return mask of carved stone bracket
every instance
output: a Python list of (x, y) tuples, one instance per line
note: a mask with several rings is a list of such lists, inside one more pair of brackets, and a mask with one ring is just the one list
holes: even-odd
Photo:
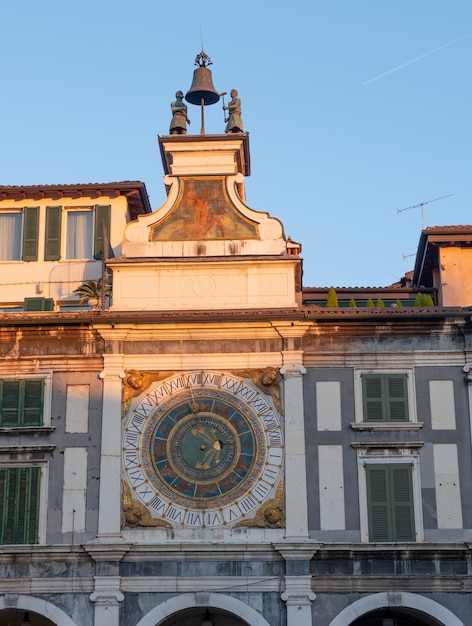
[(282, 479), (277, 489), (276, 496), (270, 500), (261, 508), (257, 512), (253, 518), (239, 522), (234, 526), (239, 527), (243, 526), (252, 527), (282, 528), (285, 526), (284, 505), (284, 482)]
[(289, 378), (300, 377), (306, 373), (306, 368), (302, 366), (304, 365), (298, 364), (293, 363), (285, 365), (280, 369), (280, 373), (284, 376), (285, 379)]
[(298, 606), (309, 606), (316, 598), (316, 594), (311, 589), (311, 578), (310, 574), (305, 576), (285, 576), (285, 583), (286, 587), (284, 592), (281, 594), (281, 598), (287, 605)]
[(280, 372), (276, 368), (268, 367), (264, 369), (236, 370), (231, 370), (232, 373), (239, 376), (252, 379), (255, 384), (265, 393), (271, 396), (277, 409), (282, 416), (283, 414), (283, 409), (281, 399), (281, 392), (280, 388), (281, 376)]
[(129, 408), (129, 404), (132, 398), (137, 396), (144, 392), (151, 384), (153, 382), (162, 380), (167, 377), (171, 376), (174, 372), (166, 372), (162, 373), (158, 372), (152, 372), (133, 370), (126, 370), (123, 377), (123, 402), (126, 407)]
[(139, 526), (144, 527), (161, 527), (172, 528), (171, 524), (163, 520), (157, 519), (152, 517), (148, 510), (143, 504), (132, 498), (131, 491), (127, 483), (122, 479), (123, 495), (123, 503), (122, 528), (130, 527), (134, 528)]
[(125, 374), (123, 370), (123, 354), (104, 354), (103, 358), (104, 364), (103, 370), (99, 373), (99, 377), (106, 380), (113, 381), (124, 378)]
[(111, 606), (117, 605), (124, 600), (124, 595), (120, 590), (120, 576), (95, 576), (95, 591), (90, 596), (90, 600), (96, 604)]
[(125, 373), (122, 369), (106, 367), (99, 373), (99, 377), (102, 379), (112, 380), (121, 379), (125, 378)]
[(97, 605), (102, 604), (100, 605), (109, 606), (117, 605), (124, 600), (124, 595), (121, 591), (109, 592), (104, 592), (93, 592), (90, 596), (90, 600)]
[(465, 379), (468, 384), (472, 384), (472, 363), (466, 363), (466, 365), (464, 365), (463, 370), (465, 374)]

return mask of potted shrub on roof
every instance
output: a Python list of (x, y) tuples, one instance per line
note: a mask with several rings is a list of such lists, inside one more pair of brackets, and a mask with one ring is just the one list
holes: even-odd
[(420, 292), (418, 292), (415, 298), (414, 305), (415, 307), (428, 306), (434, 306), (434, 303), (432, 297), (428, 294)]
[(334, 287), (330, 287), (328, 291), (327, 299), (326, 303), (326, 307), (333, 308), (334, 308), (338, 307), (338, 299), (336, 291), (335, 291)]
[(88, 304), (92, 307), (95, 308), (101, 303), (102, 299), (111, 292), (111, 286), (105, 283), (104, 289), (102, 289), (102, 279), (96, 280), (88, 280), (73, 291), (80, 296), (79, 304)]

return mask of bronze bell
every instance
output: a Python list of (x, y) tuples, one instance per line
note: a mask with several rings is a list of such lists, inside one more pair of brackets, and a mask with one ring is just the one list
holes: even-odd
[(194, 70), (193, 81), (191, 87), (184, 97), (190, 103), (196, 105), (209, 105), (217, 103), (220, 96), (213, 86), (211, 70), (202, 66)]

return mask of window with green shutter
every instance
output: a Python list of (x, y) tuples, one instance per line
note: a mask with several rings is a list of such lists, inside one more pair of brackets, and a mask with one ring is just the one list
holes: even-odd
[(45, 243), (45, 254), (44, 256), (45, 260), (59, 260), (61, 257), (61, 234), (62, 212), (62, 206), (48, 206), (46, 209)]
[(368, 514), (369, 542), (410, 542), (416, 540), (415, 529), (411, 465), (406, 463), (388, 464), (369, 464), (366, 467)]
[(17, 261), (21, 260), (21, 253), (22, 237), (21, 239), (23, 215), (21, 211), (7, 211), (0, 214), (0, 261)]
[(363, 420), (366, 422), (404, 422), (409, 420), (408, 401), (407, 374), (362, 374), (362, 381), (363, 407)]
[(0, 469), (0, 507), (1, 513), (0, 544), (33, 544), (38, 543), (41, 468), (37, 467), (9, 467)]
[(23, 240), (22, 261), (38, 261), (38, 244), (39, 222), (39, 207), (24, 207), (23, 234)]
[(44, 379), (29, 379), (13, 380), (5, 379), (0, 381), (0, 427), (28, 427), (41, 426), (43, 422), (44, 390)]

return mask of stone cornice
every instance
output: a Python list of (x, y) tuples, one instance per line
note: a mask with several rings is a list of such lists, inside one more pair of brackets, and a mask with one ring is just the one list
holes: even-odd
[(23, 445), (0, 446), (0, 454), (12, 454), (37, 453), (48, 453), (53, 451), (56, 446), (52, 444), (50, 445), (30, 445), (26, 444)]
[(423, 422), (379, 422), (375, 423), (371, 422), (352, 422), (350, 425), (353, 430), (362, 431), (413, 431), (420, 430), (423, 426)]
[(274, 547), (286, 561), (303, 560), (301, 561), (311, 560), (318, 551), (319, 549), (319, 544), (307, 541), (305, 542), (297, 542), (274, 544)]
[(210, 589), (214, 592), (267, 592), (278, 592), (280, 588), (280, 578), (276, 576), (197, 576), (193, 577), (179, 576), (132, 576), (121, 578), (121, 588), (123, 592), (144, 593), (155, 592), (155, 591), (171, 593), (179, 592), (186, 593), (206, 591)]
[(419, 448), (425, 445), (423, 441), (397, 441), (393, 442), (381, 441), (373, 441), (371, 442), (352, 442), (351, 445), (354, 448), (358, 450), (365, 450), (373, 448), (380, 449), (391, 448), (400, 449)]
[(0, 594), (14, 593), (33, 594), (50, 594), (52, 589), (56, 593), (73, 593), (92, 592), (94, 588), (94, 583), (93, 579), (84, 577), (85, 578), (62, 577), (45, 577), (35, 578), (21, 577), (21, 579), (12, 577), (7, 579), (0, 579)]
[(90, 555), (95, 562), (103, 561), (107, 562), (114, 561), (112, 562), (121, 561), (133, 545), (124, 543), (116, 543), (112, 544), (104, 542), (96, 542), (96, 543), (83, 544), (83, 549)]
[[(303, 321), (309, 324), (329, 323), (342, 324), (347, 327), (369, 324), (391, 324), (392, 333), (398, 326), (404, 334), (412, 332), (424, 334), (430, 332), (430, 325), (436, 327), (439, 322), (448, 320), (455, 321), (462, 318), (469, 322), (472, 315), (472, 309), (457, 307), (400, 308), (394, 309), (354, 309), (346, 308), (332, 309), (296, 307), (298, 308), (266, 309), (240, 309), (191, 311), (179, 310), (158, 311), (158, 320), (160, 324), (165, 320), (173, 320), (195, 322), (206, 320), (222, 321), (277, 320)], [(156, 311), (116, 311), (104, 310), (90, 311), (79, 310), (73, 311), (0, 313), (0, 329), (7, 326), (42, 325), (62, 325), (110, 323), (156, 323)]]
[(468, 576), (441, 576), (393, 575), (366, 576), (364, 573), (362, 576), (339, 576), (335, 575), (323, 576), (313, 576), (312, 581), (312, 587), (318, 593), (374, 593), (390, 591), (405, 591), (405, 589), (413, 593), (420, 593), (437, 592), (439, 588), (442, 593), (465, 593), (470, 594), (472, 590), (472, 578)]
[(47, 426), (38, 426), (36, 427), (33, 426), (29, 427), (0, 427), (0, 435), (16, 435), (16, 436), (24, 434), (35, 434), (39, 435), (44, 434), (48, 434), (52, 433), (56, 430), (55, 427)]
[(224, 542), (215, 544), (174, 542), (154, 544), (146, 543), (135, 543), (123, 558), (123, 562), (145, 562), (150, 560), (163, 561), (175, 561), (176, 554), (186, 561), (211, 561), (215, 562), (242, 561), (248, 562), (259, 561), (281, 561), (283, 557), (276, 551), (275, 544), (266, 542), (256, 543), (232, 543)]

